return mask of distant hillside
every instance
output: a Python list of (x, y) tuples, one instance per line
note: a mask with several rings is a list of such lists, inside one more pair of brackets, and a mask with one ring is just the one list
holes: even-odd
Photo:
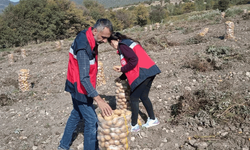
[(19, 3), (20, 2), (12, 2), (8, 0), (1, 0), (0, 3), (0, 13), (2, 13), (2, 12), (5, 8), (6, 7), (11, 3), (11, 4), (15, 5)]
[[(101, 4), (105, 6), (105, 8), (109, 8), (114, 7), (123, 6), (131, 4), (133, 4), (141, 2), (149, 1), (151, 0), (95, 0), (97, 1)], [(77, 4), (83, 5), (81, 4), (83, 4), (83, 0), (70, 0), (73, 1)]]

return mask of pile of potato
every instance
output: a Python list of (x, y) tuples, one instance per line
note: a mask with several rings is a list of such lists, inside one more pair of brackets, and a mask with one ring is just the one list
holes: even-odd
[(121, 82), (117, 82), (115, 83), (116, 85), (116, 108), (119, 109), (129, 109), (130, 106), (128, 102), (130, 99), (130, 87), (127, 81), (123, 80)]
[(129, 148), (130, 140), (130, 131), (131, 125), (130, 127), (131, 117), (131, 111), (125, 110), (121, 110), (115, 109), (117, 110), (113, 110), (113, 115), (111, 116), (104, 116), (104, 117), (100, 114), (98, 114), (98, 121), (99, 119), (98, 126), (98, 133), (97, 137), (99, 144), (99, 146), (100, 150), (127, 150), (131, 148)]

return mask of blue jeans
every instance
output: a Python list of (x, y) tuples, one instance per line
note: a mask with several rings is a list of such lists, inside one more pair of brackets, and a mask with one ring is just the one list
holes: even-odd
[(98, 121), (97, 116), (95, 111), (94, 106), (92, 102), (89, 104), (84, 103), (77, 100), (73, 97), (73, 94), (71, 94), (72, 96), (73, 105), (73, 109), (70, 116), (69, 116), (65, 129), (63, 136), (60, 142), (60, 147), (66, 149), (66, 150), (69, 149), (73, 141), (73, 136), (75, 129), (76, 131), (77, 125), (81, 119), (84, 119), (85, 123), (84, 132), (84, 150), (96, 150), (98, 149), (97, 132), (97, 123)]

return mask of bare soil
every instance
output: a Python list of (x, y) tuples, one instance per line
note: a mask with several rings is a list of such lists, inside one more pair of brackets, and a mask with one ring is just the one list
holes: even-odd
[[(202, 149), (217, 150), (221, 149), (242, 150), (249, 150), (250, 144), (250, 110), (249, 106), (250, 86), (250, 19), (243, 20), (242, 15), (231, 18), (227, 18), (216, 23), (212, 21), (202, 21), (173, 23), (172, 25), (162, 24), (158, 30), (148, 31), (139, 31), (133, 30), (125, 33), (134, 38), (139, 39), (144, 48), (162, 71), (154, 80), (150, 93), (150, 97), (153, 104), (155, 113), (161, 123), (157, 126), (147, 129), (143, 129), (137, 133), (132, 133), (130, 146), (131, 150), (151, 150)], [(0, 84), (0, 116), (1, 120), (0, 129), (0, 150), (56, 150), (64, 130), (65, 125), (72, 108), (71, 96), (64, 89), (67, 71), (68, 51), (73, 39), (66, 39), (60, 49), (55, 48), (55, 42), (50, 42), (38, 44), (33, 44), (20, 48), (15, 48), (11, 51), (3, 51), (0, 55), (0, 71), (1, 75)], [(119, 65), (119, 58), (114, 50), (107, 44), (101, 44), (99, 48), (99, 60), (103, 62), (106, 84), (96, 88), (99, 94), (108, 101), (113, 108), (115, 103), (115, 88), (114, 79), (120, 75), (112, 70), (113, 65)], [(28, 92), (20, 92), (18, 84), (18, 73), (20, 69), (30, 69), (30, 75), (29, 82), (31, 86)], [(224, 22), (228, 20), (235, 22), (235, 40), (222, 39), (226, 31)], [(71, 148), (75, 150), (82, 149), (83, 141), (82, 126), (79, 126), (79, 133)], [(208, 33), (202, 38), (196, 38), (199, 31), (205, 28), (209, 28)], [(141, 116), (144, 124), (146, 117), (145, 110), (140, 103)], [(14, 63), (10, 64), (8, 58), (9, 53), (14, 53)], [(25, 48), (27, 57), (23, 58), (20, 50)]]

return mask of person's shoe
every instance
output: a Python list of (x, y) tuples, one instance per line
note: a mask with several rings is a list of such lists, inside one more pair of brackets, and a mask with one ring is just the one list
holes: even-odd
[(136, 132), (140, 131), (140, 128), (138, 124), (137, 124), (134, 126), (131, 125), (131, 132)]
[(147, 128), (158, 125), (160, 123), (156, 117), (154, 120), (149, 118), (148, 119), (146, 123), (142, 125), (142, 127), (146, 127)]

